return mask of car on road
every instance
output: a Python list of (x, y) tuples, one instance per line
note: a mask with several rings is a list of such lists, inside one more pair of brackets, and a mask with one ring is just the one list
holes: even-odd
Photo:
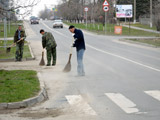
[(58, 27), (63, 28), (63, 24), (62, 20), (54, 20), (53, 23), (53, 28), (54, 28)]
[(36, 17), (30, 19), (31, 24), (39, 24), (39, 19)]

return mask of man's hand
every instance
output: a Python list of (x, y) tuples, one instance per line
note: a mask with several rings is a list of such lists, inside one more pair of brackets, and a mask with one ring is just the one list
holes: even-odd
[(20, 41), (25, 39), (23, 38), (21, 38)]
[(75, 34), (72, 34), (72, 36), (73, 38)]
[(17, 43), (25, 39), (23, 38), (21, 38), (21, 39), (17, 41)]

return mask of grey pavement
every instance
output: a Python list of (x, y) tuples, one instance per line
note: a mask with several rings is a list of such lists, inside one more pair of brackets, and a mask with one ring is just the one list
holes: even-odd
[[(84, 57), (84, 61), (86, 76), (82, 77), (76, 77), (76, 69), (77, 65), (76, 58), (76, 52), (74, 48), (71, 64), (72, 62), (72, 70), (68, 73), (63, 73), (62, 71), (68, 60), (72, 40), (72, 36), (67, 27), (63, 29), (52, 29), (52, 21), (41, 21), (39, 25), (30, 25), (26, 23), (28, 34), (27, 40), (31, 43), (31, 46), (36, 59), (35, 61), (25, 61), (21, 63), (16, 63), (12, 62), (8, 63), (0, 63), (0, 67), (3, 69), (32, 69), (41, 73), (41, 79), (43, 79), (47, 88), (49, 100), (26, 109), (6, 111), (0, 111), (0, 120), (33, 120), (31, 119), (40, 120), (108, 120), (156, 120), (160, 119), (160, 80), (159, 82), (160, 74), (160, 49), (134, 44), (118, 41), (119, 37), (99, 35), (85, 32), (86, 49)], [(57, 65), (54, 67), (38, 66), (41, 56), (42, 47), (41, 46), (41, 38), (39, 31), (41, 28), (52, 33), (57, 41)]]
[(13, 38), (11, 37), (7, 38), (0, 38), (0, 40), (13, 40)]

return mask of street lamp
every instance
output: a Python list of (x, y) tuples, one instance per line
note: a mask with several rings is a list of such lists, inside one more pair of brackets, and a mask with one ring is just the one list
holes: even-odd
[(136, 22), (136, 0), (134, 0), (134, 25)]
[(153, 25), (152, 24), (152, 16), (153, 18), (152, 13), (152, 0), (150, 0), (150, 27), (151, 29)]

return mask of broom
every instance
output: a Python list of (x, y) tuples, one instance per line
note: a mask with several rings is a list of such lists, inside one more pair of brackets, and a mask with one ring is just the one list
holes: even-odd
[(44, 52), (42, 52), (42, 56), (41, 60), (39, 64), (40, 66), (44, 66), (45, 65), (44, 56)]
[(6, 48), (6, 53), (9, 53), (11, 50), (11, 46), (12, 48), (15, 44), (14, 42), (12, 45)]
[[(6, 53), (9, 53), (11, 50), (11, 46), (12, 48), (15, 44), (14, 42), (12, 45), (6, 48)], [(24, 40), (22, 39), (20, 40), (18, 40), (17, 43), (21, 41), (22, 40)]]
[(63, 72), (70, 72), (71, 70), (71, 59), (72, 53), (70, 53), (68, 62), (67, 63), (64, 69), (63, 68)]
[[(70, 72), (71, 70), (71, 60), (72, 52), (72, 48), (71, 46), (71, 51), (69, 55), (69, 59), (64, 69), (63, 68), (63, 72)], [(73, 38), (72, 43), (73, 45), (74, 40)]]

